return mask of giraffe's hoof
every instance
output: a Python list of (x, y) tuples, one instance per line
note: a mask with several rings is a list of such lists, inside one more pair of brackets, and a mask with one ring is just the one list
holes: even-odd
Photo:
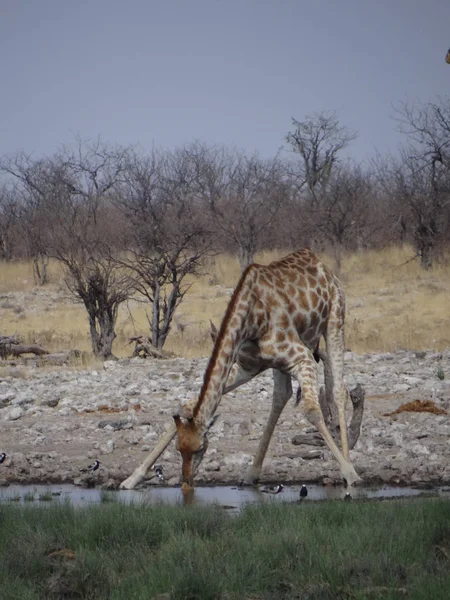
[(253, 476), (249, 475), (242, 479), (240, 483), (239, 482), (239, 487), (248, 487), (250, 486), (255, 487), (259, 484), (260, 480), (259, 476)]
[(343, 479), (345, 487), (354, 487), (362, 484), (364, 482), (363, 481), (356, 472), (353, 472), (343, 477)]

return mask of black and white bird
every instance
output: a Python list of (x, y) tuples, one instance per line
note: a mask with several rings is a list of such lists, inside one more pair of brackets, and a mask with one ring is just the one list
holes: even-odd
[(7, 456), (5, 452), (2, 452), (0, 455), (0, 464), (1, 464), (5, 461)]
[(306, 485), (303, 484), (300, 490), (300, 499), (303, 499), (307, 497), (308, 493), (308, 491)]
[(84, 468), (80, 469), (80, 472), (96, 471), (99, 467), (100, 463), (97, 459), (93, 463), (86, 468)]
[(344, 501), (347, 501), (348, 502), (352, 500), (352, 497), (350, 493), (348, 492), (347, 491), (344, 497)]
[(155, 467), (155, 474), (156, 476), (162, 483), (166, 481), (165, 480), (163, 473), (163, 469), (162, 466), (159, 465)]
[(275, 495), (276, 494), (281, 493), (284, 488), (285, 487), (281, 484), (276, 484), (278, 485), (269, 486), (262, 489), (261, 490), (263, 493), (267, 493)]

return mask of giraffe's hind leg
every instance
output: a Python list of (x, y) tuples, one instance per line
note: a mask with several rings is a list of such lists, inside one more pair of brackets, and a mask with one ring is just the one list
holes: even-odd
[(344, 385), (343, 377), (344, 359), (344, 350), (345, 344), (344, 337), (343, 300), (340, 296), (332, 305), (329, 318), (326, 335), (326, 346), (331, 368), (332, 376), (333, 399), (337, 408), (342, 451), (345, 459), (349, 461), (349, 451), (347, 427), (345, 410), (346, 410), (347, 391)]
[(252, 464), (244, 479), (245, 483), (254, 485), (258, 482), (260, 475), (262, 466), (274, 429), (283, 410), (287, 402), (292, 395), (292, 389), (291, 376), (274, 369), (273, 372), (274, 383), (272, 405), (268, 420)]
[(342, 475), (349, 486), (361, 480), (349, 460), (344, 457), (332, 437), (325, 423), (322, 412), (320, 408), (317, 389), (317, 370), (311, 353), (307, 348), (300, 344), (297, 347), (296, 357), (289, 366), (289, 371), (299, 382), (301, 386), (304, 405), (305, 415), (310, 422), (317, 428), (329, 448), (335, 457), (339, 464)]

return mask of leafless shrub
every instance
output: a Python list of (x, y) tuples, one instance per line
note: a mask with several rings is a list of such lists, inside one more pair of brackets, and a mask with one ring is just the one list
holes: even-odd
[(86, 144), (79, 140), (74, 148), (64, 148), (52, 157), (36, 161), (25, 155), (19, 155), (2, 161), (2, 167), (14, 180), (22, 198), (22, 213), (31, 253), (35, 262), (35, 272), (41, 277), (45, 272), (48, 256), (54, 257), (63, 265), (65, 281), (70, 290), (84, 305), (88, 314), (92, 346), (95, 355), (105, 358), (112, 356), (112, 344), (115, 337), (114, 329), (119, 305), (128, 297), (132, 290), (130, 275), (112, 259), (116, 231), (111, 196), (123, 169), (125, 150), (118, 148), (110, 148), (98, 141)]
[(117, 263), (133, 273), (134, 288), (141, 297), (151, 303), (152, 308), (149, 323), (152, 345), (159, 350), (163, 348), (176, 310), (191, 285), (187, 283), (187, 276), (199, 273), (204, 257), (211, 251), (211, 241), (195, 202), (195, 173), (187, 156), (183, 152), (161, 153), (154, 151), (149, 157), (130, 154), (123, 176), (120, 191), (116, 197), (116, 202), (122, 211), (125, 224), (122, 240), (123, 254)]

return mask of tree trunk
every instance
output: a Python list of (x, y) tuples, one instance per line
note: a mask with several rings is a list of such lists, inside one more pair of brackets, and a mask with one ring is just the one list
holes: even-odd
[(428, 271), (433, 265), (434, 252), (436, 239), (436, 229), (435, 225), (431, 219), (425, 219), (416, 227), (415, 234), (415, 242), (416, 250), (421, 260), (421, 267)]
[(433, 249), (432, 244), (428, 241), (423, 240), (420, 248), (419, 253), (421, 261), (421, 267), (426, 270), (428, 270), (432, 267), (433, 263)]
[(154, 348), (161, 351), (164, 345), (170, 329), (172, 321), (177, 305), (177, 301), (181, 294), (179, 283), (175, 282), (168, 297), (163, 295), (162, 299), (159, 284), (153, 288), (152, 316), (151, 320), (147, 317), (151, 334), (151, 342)]
[(172, 320), (176, 307), (176, 302), (179, 295), (179, 287), (178, 283), (174, 283), (171, 291), (167, 300), (164, 305), (163, 323), (160, 332), (159, 331), (158, 349), (162, 350), (168, 334), (170, 330)]
[(4, 261), (8, 262), (12, 261), (13, 257), (13, 248), (12, 244), (10, 244), (7, 238), (7, 236), (0, 236), (0, 260), (4, 260)]
[(116, 335), (114, 330), (115, 324), (115, 320), (106, 309), (100, 312), (97, 316), (96, 312), (89, 311), (89, 323), (92, 347), (94, 355), (106, 360), (113, 357), (112, 350), (112, 345)]
[(241, 269), (243, 272), (248, 266), (254, 262), (254, 250), (247, 247), (239, 246), (238, 253), (238, 257)]
[(156, 348), (158, 348), (159, 340), (159, 328), (160, 306), (160, 288), (158, 284), (153, 289), (152, 317), (151, 328), (151, 333), (152, 345)]
[(48, 278), (47, 267), (49, 263), (49, 258), (46, 254), (38, 253), (38, 255), (34, 257), (33, 262), (33, 267), (34, 279), (38, 285), (42, 286), (48, 283)]
[(335, 252), (335, 273), (337, 277), (340, 277), (341, 273), (342, 263), (342, 246), (339, 242), (337, 243), (336, 243), (334, 248)]

